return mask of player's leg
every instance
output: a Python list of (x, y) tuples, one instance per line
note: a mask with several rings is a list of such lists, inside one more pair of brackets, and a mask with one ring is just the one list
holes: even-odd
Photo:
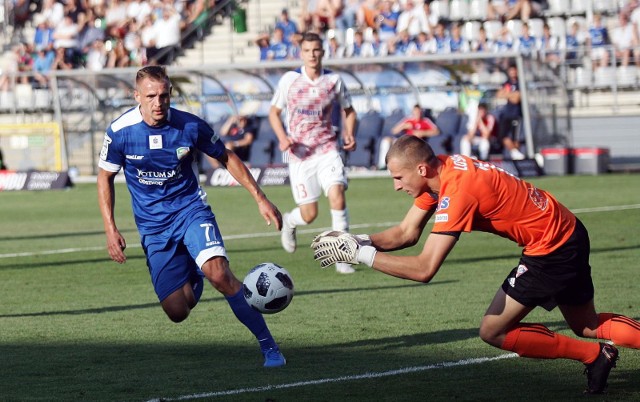
[(597, 313), (592, 300), (588, 303), (580, 306), (574, 306), (560, 305), (559, 307), (565, 319), (574, 333), (579, 336), (583, 337), (609, 340), (618, 346), (640, 349), (640, 322), (626, 316), (613, 313)]
[(154, 288), (163, 309), (168, 317), (174, 322), (180, 322), (186, 319), (197, 303), (202, 293), (203, 285), (203, 275), (191, 258), (185, 246), (172, 240), (169, 235), (142, 236), (142, 243)]
[(184, 241), (192, 257), (200, 267), (204, 275), (216, 290), (223, 294), (233, 312), (240, 322), (246, 326), (257, 339), (265, 359), (264, 366), (269, 367), (283, 366), (286, 362), (270, 332), (262, 315), (256, 310), (250, 307), (244, 297), (241, 281), (236, 278), (230, 268), (223, 241), (213, 214), (197, 214), (188, 226), (185, 236)]
[[(329, 203), (332, 222), (332, 230), (349, 232), (349, 217), (346, 200), (345, 192), (347, 188), (347, 182), (342, 159), (339, 154), (336, 152), (326, 154), (323, 158), (322, 167), (318, 173), (319, 180)], [(355, 269), (350, 264), (342, 263), (336, 263), (336, 272), (343, 274), (355, 273)]]
[(315, 157), (304, 161), (289, 162), (289, 176), (292, 193), (295, 202), (297, 206), (289, 212), (283, 214), (283, 226), (281, 232), (281, 243), (284, 250), (290, 253), (294, 252), (297, 246), (296, 231), (297, 227), (306, 225), (314, 221), (318, 214), (317, 201), (321, 194), (321, 189), (316, 177), (317, 161)]

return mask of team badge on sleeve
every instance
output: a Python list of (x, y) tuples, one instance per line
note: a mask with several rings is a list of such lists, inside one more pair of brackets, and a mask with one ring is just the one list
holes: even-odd
[(102, 148), (100, 154), (100, 159), (105, 160), (106, 160), (108, 152), (109, 145), (111, 144), (112, 140), (107, 134), (105, 134)]

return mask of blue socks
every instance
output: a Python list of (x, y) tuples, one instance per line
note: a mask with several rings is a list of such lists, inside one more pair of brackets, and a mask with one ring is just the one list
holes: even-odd
[(241, 323), (242, 323), (252, 332), (259, 342), (261, 349), (263, 353), (267, 350), (278, 347), (270, 332), (262, 315), (248, 304), (245, 299), (242, 288), (234, 295), (225, 297), (235, 315)]

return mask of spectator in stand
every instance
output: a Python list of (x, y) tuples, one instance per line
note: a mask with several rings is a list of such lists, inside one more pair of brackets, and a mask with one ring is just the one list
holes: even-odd
[(106, 66), (108, 58), (108, 53), (105, 47), (104, 41), (100, 40), (95, 40), (88, 49), (86, 53), (86, 68), (92, 71), (100, 71)]
[(296, 22), (290, 19), (288, 10), (286, 8), (282, 10), (279, 19), (275, 25), (276, 28), (280, 28), (283, 32), (285, 39), (291, 42), (292, 35), (299, 33), (298, 28)]
[(162, 17), (154, 22), (155, 40), (155, 46), (156, 48), (154, 57), (159, 65), (168, 65), (172, 63), (176, 55), (176, 47), (180, 45), (181, 35), (181, 16), (172, 6), (165, 4), (163, 8)]
[(518, 51), (523, 55), (528, 57), (532, 55), (538, 47), (537, 38), (531, 35), (529, 26), (527, 22), (522, 23), (522, 34), (518, 38), (514, 45), (514, 49)]
[(54, 47), (57, 49), (64, 48), (65, 63), (71, 64), (73, 67), (77, 66), (77, 57), (78, 38), (79, 30), (78, 26), (69, 15), (65, 15), (62, 22), (55, 28), (53, 36), (54, 38)]
[[(33, 68), (33, 59), (31, 51), (30, 44), (25, 42), (26, 43), (21, 43), (15, 46), (14, 51), (17, 61), (17, 69), (19, 73), (28, 73), (32, 72)], [(29, 84), (29, 77), (25, 75), (20, 77), (19, 77), (18, 81), (23, 84)]]
[(434, 41), (427, 32), (420, 32), (415, 38), (412, 45), (408, 51), (407, 54), (411, 56), (424, 55), (430, 53), (435, 46)]
[(78, 45), (77, 52), (82, 55), (85, 62), (88, 53), (94, 42), (99, 41), (104, 41), (105, 37), (105, 33), (96, 19), (93, 11), (90, 7), (85, 13), (79, 16), (79, 22)]
[(298, 33), (294, 33), (290, 38), (289, 57), (289, 59), (294, 60), (299, 60), (301, 55), (301, 48), (302, 34)]
[[(136, 31), (133, 38), (131, 48), (126, 48), (129, 52), (130, 65), (132, 66), (141, 67), (147, 65), (148, 61), (145, 48), (142, 44), (141, 35)], [(125, 43), (125, 47), (127, 47), (126, 42)]]
[(538, 43), (538, 51), (540, 55), (540, 59), (550, 64), (554, 68), (559, 65), (561, 60), (559, 50), (559, 38), (552, 34), (550, 26), (546, 23), (544, 23), (543, 28), (543, 34)]
[(323, 32), (327, 30), (336, 28), (336, 20), (340, 15), (342, 11), (342, 0), (316, 0), (317, 2), (315, 13), (313, 15), (314, 26), (321, 32)]
[(269, 34), (265, 33), (261, 33), (255, 41), (255, 43), (259, 50), (259, 60), (262, 61), (268, 60), (268, 54), (270, 46), (270, 41)]
[(141, 43), (145, 50), (146, 55), (147, 63), (155, 63), (155, 54), (157, 50), (155, 46), (155, 41), (156, 33), (154, 27), (153, 14), (146, 16), (142, 21), (141, 25), (140, 32)]
[(53, 70), (67, 70), (75, 68), (74, 65), (67, 60), (65, 54), (65, 49), (61, 47), (55, 49), (55, 56), (54, 61), (52, 67)]
[(590, 55), (594, 68), (608, 66), (610, 57), (607, 47), (609, 44), (609, 36), (607, 28), (603, 25), (601, 14), (594, 14), (592, 22), (588, 30), (587, 45), (590, 51)]
[(291, 44), (284, 38), (284, 34), (281, 28), (275, 28), (271, 37), (270, 46), (267, 55), (267, 60), (286, 60), (290, 58), (290, 48)]
[(520, 19), (527, 22), (529, 19), (538, 15), (542, 12), (542, 5), (539, 1), (533, 0), (491, 0), (489, 4), (488, 15), (490, 19), (508, 20), (515, 19)]
[(428, 20), (422, 7), (416, 7), (414, 1), (416, 0), (407, 0), (402, 11), (399, 15), (396, 28), (396, 32), (407, 30), (411, 38), (415, 37), (421, 32), (431, 32), (431, 28)]
[(130, 66), (130, 61), (129, 54), (125, 47), (122, 39), (117, 39), (111, 43), (113, 43), (111, 51), (108, 54), (107, 64), (107, 68), (121, 68)]
[(84, 14), (86, 10), (84, 6), (77, 0), (66, 0), (64, 10), (66, 15), (70, 16), (71, 18), (76, 24), (79, 23), (79, 15)]
[(124, 1), (120, 0), (109, 0), (105, 16), (106, 27), (107, 32), (111, 32), (113, 28), (116, 29), (127, 21), (127, 5)]
[(144, 21), (145, 18), (152, 13), (152, 8), (149, 1), (145, 0), (128, 0), (126, 10), (126, 17), (130, 20), (134, 19), (137, 21)]
[(494, 42), (494, 46), (493, 51), (496, 53), (506, 52), (512, 50), (514, 45), (513, 39), (509, 30), (506, 26), (503, 26), (500, 31), (500, 35)]
[(356, 28), (359, 30), (363, 30), (367, 28), (375, 28), (377, 23), (377, 19), (379, 14), (378, 4), (378, 0), (364, 0), (358, 10), (356, 17)]
[(496, 117), (489, 113), (488, 106), (486, 103), (480, 103), (474, 123), (470, 127), (468, 132), (460, 139), (460, 154), (467, 156), (472, 156), (472, 148), (477, 147), (479, 160), (488, 161), (491, 146), (491, 142), (496, 136), (498, 127), (496, 123)]
[(362, 57), (363, 50), (366, 46), (364, 39), (363, 32), (359, 30), (354, 33), (353, 41), (351, 44), (346, 46), (345, 53), (345, 57), (351, 58), (358, 57)]
[(502, 106), (499, 112), (498, 122), (499, 130), (499, 139), (504, 149), (513, 160), (520, 160), (526, 158), (519, 150), (520, 143), (519, 134), (519, 126), (522, 116), (521, 99), (520, 86), (517, 67), (512, 64), (507, 68), (507, 80), (495, 96), (499, 99), (506, 100), (506, 104)]
[(394, 55), (406, 55), (410, 54), (415, 45), (407, 30), (399, 31), (396, 41), (390, 41), (388, 53)]
[(54, 35), (54, 30), (48, 23), (47, 19), (41, 14), (36, 14), (34, 17), (34, 21), (36, 28), (34, 34), (33, 42), (34, 48), (37, 51), (41, 49), (49, 50), (53, 49), (54, 42), (53, 33)]
[(61, 23), (64, 17), (65, 13), (63, 4), (55, 0), (44, 0), (43, 3), (42, 8), (39, 14), (47, 21), (49, 27), (55, 28)]
[(224, 143), (226, 148), (235, 152), (242, 161), (246, 163), (249, 161), (251, 146), (255, 138), (257, 132), (257, 128), (253, 120), (249, 116), (243, 115), (233, 115), (228, 118), (220, 129), (220, 138)]
[(340, 43), (336, 36), (332, 36), (326, 41), (325, 46), (325, 57), (328, 59), (337, 59), (345, 57), (345, 48)]
[(571, 64), (576, 64), (580, 62), (581, 55), (580, 57), (579, 51), (585, 41), (585, 38), (581, 29), (580, 24), (575, 20), (571, 25), (569, 31), (566, 35), (564, 46), (564, 57), (565, 61)]
[(363, 57), (383, 57), (388, 55), (388, 48), (386, 42), (382, 40), (378, 31), (374, 29), (371, 34), (372, 36), (371, 40), (366, 42), (362, 54)]
[(411, 114), (396, 124), (391, 130), (392, 136), (385, 136), (380, 140), (379, 153), (378, 168), (382, 169), (386, 168), (385, 159), (387, 152), (392, 144), (402, 135), (411, 135), (428, 141), (428, 138), (436, 136), (440, 134), (438, 127), (430, 118), (426, 117), (421, 106), (417, 104), (413, 106)]
[(299, 29), (303, 32), (311, 31), (315, 32), (319, 32), (319, 29), (314, 25), (314, 21), (313, 17), (316, 11), (318, 0), (303, 0), (300, 7), (301, 11), (299, 22)]
[(622, 13), (618, 13), (619, 25), (612, 29), (611, 38), (611, 42), (614, 47), (615, 57), (619, 61), (621, 66), (628, 66), (632, 51), (633, 51), (634, 60), (636, 65), (639, 65), (640, 59), (638, 50), (633, 50), (638, 47), (639, 43), (638, 38), (638, 34), (636, 28), (630, 23), (628, 14)]
[(470, 49), (469, 43), (466, 39), (462, 37), (460, 23), (453, 22), (451, 25), (449, 41), (449, 51), (452, 53), (468, 53)]
[(33, 61), (33, 66), (32, 70), (34, 75), (34, 79), (41, 88), (45, 88), (48, 87), (49, 79), (49, 74), (53, 67), (55, 56), (55, 52), (51, 49), (41, 48), (37, 50), (36, 55)]
[(390, 0), (383, 0), (380, 4), (380, 11), (377, 18), (377, 31), (381, 40), (385, 42), (394, 38), (396, 34), (396, 28), (398, 21), (400, 13), (393, 10), (393, 2)]
[(336, 28), (343, 33), (350, 28), (356, 27), (357, 15), (359, 8), (360, 10), (361, 5), (364, 0), (343, 0), (343, 7), (341, 15), (336, 18)]
[(450, 45), (450, 38), (447, 32), (445, 27), (444, 22), (440, 21), (434, 28), (434, 34), (432, 43), (432, 47), (430, 53), (439, 54), (445, 54), (451, 52)]
[(481, 26), (479, 29), (477, 38), (474, 38), (471, 43), (471, 51), (476, 52), (489, 52), (493, 50), (494, 46), (494, 42), (488, 39), (485, 28)]

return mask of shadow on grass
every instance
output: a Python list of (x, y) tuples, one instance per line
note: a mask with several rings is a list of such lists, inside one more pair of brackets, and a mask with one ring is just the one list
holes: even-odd
[[(580, 363), (570, 362), (510, 358), (486, 362), (474, 362), (454, 345), (445, 345), (451, 337), (461, 340), (468, 339), (476, 329), (464, 329), (325, 345), (283, 348), (288, 360), (287, 366), (277, 369), (263, 369), (261, 357), (254, 344), (218, 343), (118, 344), (85, 343), (36, 345), (0, 345), (4, 363), (0, 367), (0, 376), (3, 380), (3, 400), (44, 400), (139, 401), (155, 399), (262, 401), (270, 398), (277, 401), (389, 401), (446, 400), (581, 400), (585, 381)], [(640, 396), (640, 373), (637, 367), (625, 367), (621, 364), (613, 371), (609, 380), (610, 390), (607, 400), (637, 400)], [(500, 356), (505, 353), (487, 346), (480, 346), (472, 350), (480, 357)], [(402, 349), (414, 345), (438, 345), (431, 348)], [(384, 347), (389, 344), (404, 345), (396, 348)]]
[[(1, 314), (0, 318), (35, 317), (94, 314), (145, 309), (154, 307), (160, 308), (159, 303), (144, 303), (146, 304), (115, 306), (77, 310), (55, 311), (28, 313)], [(314, 290), (310, 291), (296, 291), (295, 295), (296, 299), (302, 297), (320, 294), (329, 294), (350, 293), (355, 292), (360, 293), (383, 290), (439, 285), (454, 283), (458, 281), (447, 280), (449, 281), (435, 281), (428, 284), (416, 283), (371, 287)], [(209, 298), (202, 298), (199, 303), (200, 304), (211, 302), (226, 302), (221, 296)]]

